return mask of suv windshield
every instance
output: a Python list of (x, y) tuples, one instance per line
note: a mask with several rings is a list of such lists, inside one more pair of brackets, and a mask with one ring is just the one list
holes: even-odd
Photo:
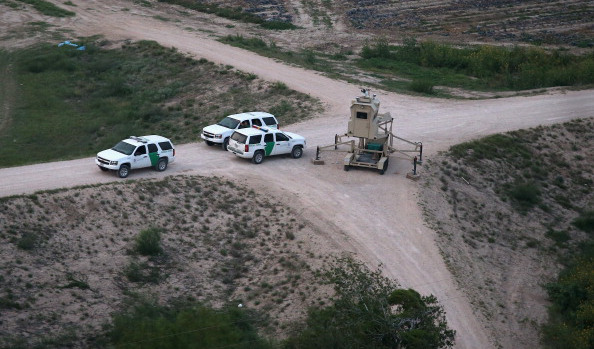
[(217, 125), (218, 125), (231, 129), (235, 129), (239, 123), (240, 122), (236, 119), (229, 117), (225, 117), (224, 119), (220, 121)]
[(128, 155), (132, 154), (132, 153), (136, 147), (133, 145), (123, 141), (121, 141), (112, 148), (112, 150)]

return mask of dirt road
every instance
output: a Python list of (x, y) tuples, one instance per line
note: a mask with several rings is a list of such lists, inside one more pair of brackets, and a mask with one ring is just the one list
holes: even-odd
[[(181, 16), (179, 22), (154, 19), (152, 9), (137, 7), (130, 2), (73, 0), (77, 17), (54, 20), (56, 25), (72, 28), (77, 35), (102, 35), (109, 39), (153, 40), (194, 56), (229, 65), (271, 81), (282, 81), (289, 87), (319, 98), (328, 106), (327, 111), (321, 117), (286, 128), (305, 136), (309, 142), (304, 157), (297, 160), (286, 158), (267, 159), (262, 165), (256, 166), (213, 147), (198, 143), (178, 146), (178, 158), (164, 174), (149, 170), (133, 172), (130, 178), (134, 180), (180, 174), (218, 175), (241, 180), (256, 188), (263, 188), (296, 201), (301, 215), (327, 237), (365, 261), (373, 268), (380, 264), (387, 276), (397, 279), (405, 287), (412, 287), (424, 294), (433, 293), (444, 306), (450, 326), (457, 331), (457, 348), (488, 348), (494, 346), (491, 334), (486, 331), (461, 290), (456, 289), (456, 284), (441, 257), (434, 238), (436, 233), (424, 225), (416, 195), (421, 188), (404, 177), (411, 168), (410, 160), (392, 159), (386, 175), (380, 176), (375, 171), (355, 170), (344, 172), (338, 156), (326, 156), (326, 165), (314, 167), (309, 160), (315, 155), (315, 146), (332, 143), (334, 133), (345, 133), (350, 100), (359, 94), (359, 87), (326, 78), (316, 73), (292, 67), (213, 41), (207, 32), (184, 29), (200, 27), (200, 20)], [(479, 101), (436, 100), (375, 91), (382, 102), (382, 112), (389, 111), (396, 119), (395, 130), (401, 137), (424, 142), (426, 158), (452, 144), (493, 133), (565, 121), (573, 118), (594, 116), (594, 91), (582, 91)], [(86, 184), (109, 182), (119, 180), (113, 175), (98, 171), (91, 158), (0, 170), (0, 196), (29, 193), (39, 190)]]

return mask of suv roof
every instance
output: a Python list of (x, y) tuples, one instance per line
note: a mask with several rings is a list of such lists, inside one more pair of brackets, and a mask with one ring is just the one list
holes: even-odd
[[(235, 132), (243, 134), (247, 136), (258, 135), (265, 134), (263, 133), (268, 133), (269, 130), (266, 128), (261, 128), (251, 127), (253, 128), (249, 128), (239, 129), (235, 131)], [(275, 131), (277, 130), (275, 129), (270, 129)]]
[(166, 141), (170, 141), (170, 140), (164, 137), (156, 135), (147, 135), (139, 137), (135, 136), (131, 136), (128, 138), (123, 141), (125, 141), (130, 144), (137, 145), (145, 144), (149, 142), (156, 143)]
[(258, 117), (261, 118), (269, 117), (273, 117), (275, 115), (265, 112), (244, 112), (246, 113), (233, 114), (227, 116), (236, 119), (241, 120), (241, 121), (246, 119)]

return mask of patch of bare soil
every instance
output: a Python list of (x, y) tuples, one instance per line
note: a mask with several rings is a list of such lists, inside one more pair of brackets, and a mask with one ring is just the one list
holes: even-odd
[[(297, 219), (290, 207), (241, 185), (216, 177), (176, 176), (160, 180), (111, 184), (37, 193), (33, 195), (7, 198), (0, 203), (0, 278), (2, 285), (0, 292), (0, 346), (5, 347), (14, 337), (21, 337), (29, 346), (43, 339), (66, 335), (74, 336), (78, 346), (91, 347), (94, 339), (113, 313), (122, 310), (127, 299), (134, 296), (155, 297), (163, 304), (176, 300), (204, 302), (216, 307), (231, 303), (265, 311), (270, 317), (262, 330), (276, 336), (283, 336), (279, 329), (296, 320), (303, 318), (306, 310), (324, 291), (316, 283), (312, 275), (333, 248)], [(136, 239), (140, 232), (150, 228), (162, 229), (162, 255), (143, 257), (135, 249)]]
[(345, 0), (334, 1), (320, 0), (304, 1), (286, 0), (214, 0), (210, 2), (231, 7), (240, 7), (246, 11), (271, 20), (288, 21), (307, 28), (348, 30), (354, 33), (366, 32), (375, 35), (382, 35), (394, 41), (399, 41), (406, 37), (415, 37), (461, 43), (465, 42), (538, 43), (587, 47), (594, 46), (594, 6), (591, 2), (582, 0), (560, 1), (532, 0), (527, 1), (511, 0), (484, 1), (458, 0), (437, 1)]
[(425, 165), (421, 196), (426, 218), (438, 233), (437, 241), (448, 266), (477, 309), (503, 348), (533, 348), (539, 339), (539, 325), (546, 321), (547, 296), (543, 286), (558, 274), (560, 262), (569, 256), (573, 247), (587, 237), (571, 223), (582, 211), (594, 208), (594, 139), (590, 131), (594, 125), (594, 119), (584, 119), (562, 124), (514, 132), (456, 146), (448, 152), (434, 157)]

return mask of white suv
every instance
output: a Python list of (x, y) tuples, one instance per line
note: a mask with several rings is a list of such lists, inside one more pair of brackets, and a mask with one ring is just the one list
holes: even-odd
[(263, 161), (265, 156), (284, 154), (291, 154), (293, 158), (300, 158), (303, 154), (303, 150), (306, 144), (305, 138), (294, 133), (281, 131), (276, 129), (270, 129), (262, 127), (254, 127), (256, 128), (243, 129), (235, 131), (230, 138), (227, 150), (242, 158), (251, 159), (253, 163), (259, 164)]
[(227, 150), (227, 146), (231, 135), (233, 134), (234, 130), (248, 128), (255, 126), (273, 128), (278, 128), (278, 122), (275, 116), (269, 113), (263, 112), (248, 112), (244, 113), (230, 115), (226, 117), (218, 123), (204, 127), (200, 137), (205, 141), (207, 145), (211, 146), (216, 143), (222, 146), (223, 150)]
[(132, 136), (129, 138), (121, 141), (112, 148), (99, 152), (96, 157), (95, 162), (102, 171), (106, 171), (110, 170), (117, 171), (119, 178), (126, 178), (129, 174), (130, 170), (139, 168), (152, 167), (159, 171), (163, 171), (167, 168), (168, 164), (173, 162), (175, 158), (175, 149), (171, 141), (164, 137), (156, 135), (147, 135), (149, 136), (138, 137)]

